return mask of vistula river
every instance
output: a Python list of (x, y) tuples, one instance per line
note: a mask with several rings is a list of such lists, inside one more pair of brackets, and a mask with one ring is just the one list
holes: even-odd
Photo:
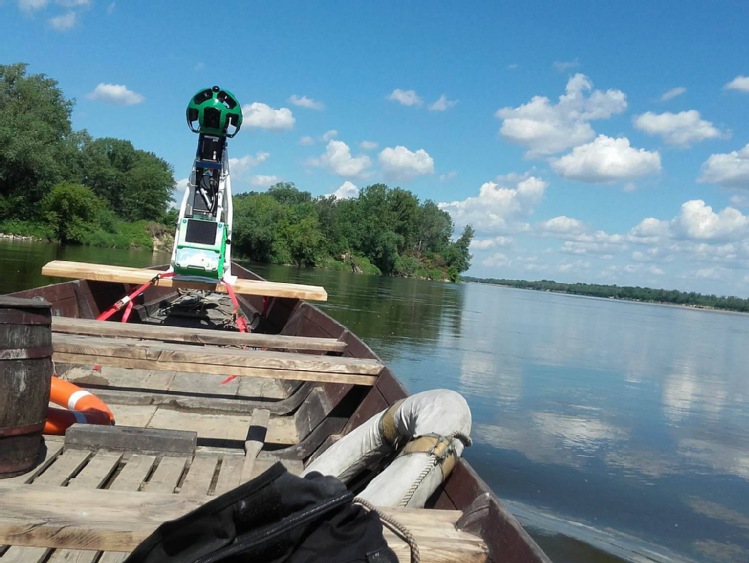
[[(472, 284), (451, 284), (262, 265), (249, 266), (269, 280), (324, 285), (330, 297), (321, 307), (365, 340), (386, 361), (411, 392), (443, 387), (463, 393), (472, 409), (474, 445), (464, 455), (555, 562), (653, 561), (749, 561), (749, 315), (642, 304)], [(167, 262), (170, 257), (147, 252), (73, 248), (20, 241), (0, 241), (0, 292), (5, 293), (55, 281), (38, 274), (44, 262), (59, 259), (140, 266)]]

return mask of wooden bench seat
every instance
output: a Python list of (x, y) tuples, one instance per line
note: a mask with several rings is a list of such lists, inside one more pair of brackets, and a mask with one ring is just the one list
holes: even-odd
[(207, 345), (241, 346), (290, 350), (342, 353), (346, 348), (346, 343), (332, 338), (319, 338), (260, 334), (177, 327), (164, 327), (156, 325), (97, 321), (88, 319), (80, 319), (55, 316), (52, 320), (52, 333), (133, 338)]
[(53, 360), (57, 362), (90, 365), (94, 364), (125, 368), (163, 370), (293, 380), (341, 383), (363, 385), (374, 385), (378, 374), (385, 368), (378, 360), (347, 357), (207, 346), (197, 346), (186, 344), (124, 338), (111, 338), (86, 336), (56, 332), (53, 336)]

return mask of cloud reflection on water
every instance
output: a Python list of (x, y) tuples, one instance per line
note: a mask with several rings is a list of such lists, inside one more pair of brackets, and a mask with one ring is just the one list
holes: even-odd
[[(535, 467), (532, 474), (544, 476), (544, 492), (571, 486), (592, 495), (583, 485), (570, 485), (570, 479), (603, 479), (609, 495), (612, 488), (621, 487), (620, 510), (631, 514), (635, 527), (638, 513), (645, 509), (641, 533), (672, 535), (692, 544), (692, 549), (710, 558), (719, 553), (744, 553), (742, 546), (703, 535), (704, 518), (722, 521), (747, 541), (745, 522), (749, 522), (749, 486), (737, 484), (749, 480), (749, 377), (748, 316), (568, 296), (475, 285), (467, 292), (458, 358), (461, 390), (475, 409), (474, 435), (478, 443), (498, 450), (519, 452)], [(720, 500), (709, 505), (686, 501), (695, 488)], [(575, 471), (561, 482), (555, 467), (567, 467)], [(518, 499), (552, 505), (552, 498)], [(725, 480), (731, 478), (740, 479), (728, 487)], [(681, 521), (682, 531), (672, 528)]]

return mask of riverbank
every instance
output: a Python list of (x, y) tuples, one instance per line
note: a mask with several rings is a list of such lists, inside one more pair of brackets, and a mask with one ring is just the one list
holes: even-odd
[[(76, 246), (89, 246), (101, 248), (134, 249), (139, 249), (150, 250), (155, 253), (160, 252), (171, 252), (174, 242), (174, 235), (165, 229), (157, 231), (150, 232), (151, 246), (145, 244), (133, 242), (124, 247), (116, 245), (112, 246), (95, 244), (85, 245), (73, 245)], [(29, 235), (23, 235), (11, 233), (0, 233), (0, 239), (7, 240), (13, 240), (57, 244), (58, 243), (39, 236)]]
[(45, 242), (43, 238), (33, 236), (29, 236), (13, 234), (0, 233), (0, 239), (15, 240), (25, 240), (39, 242)]

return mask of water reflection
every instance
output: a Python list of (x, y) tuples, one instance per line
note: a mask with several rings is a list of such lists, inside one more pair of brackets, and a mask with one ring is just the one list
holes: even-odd
[[(749, 520), (747, 473), (749, 466), (749, 440), (745, 431), (747, 420), (747, 381), (749, 316), (737, 315), (575, 297), (473, 285), (466, 295), (466, 311), (475, 311), (474, 323), (464, 322), (463, 337), (474, 349), (462, 351), (459, 370), (460, 390), (471, 397), (478, 445), (476, 465), (482, 466), (482, 457), (502, 460), (486, 480), (507, 496), (589, 523), (602, 522), (699, 558), (720, 558), (720, 553), (749, 555), (749, 533), (736, 522)], [(695, 504), (694, 490), (707, 493), (713, 510), (706, 512), (704, 498)], [(492, 390), (496, 399), (493, 409), (486, 397)], [(533, 479), (517, 476), (521, 471)]]
[(403, 351), (408, 350), (417, 351), (425, 345), (436, 346), (442, 334), (447, 334), (456, 339), (461, 337), (464, 286), (452, 284), (376, 276), (354, 275), (349, 272), (302, 269), (260, 264), (248, 264), (249, 267), (267, 279), (274, 281), (323, 285), (328, 290), (328, 302), (317, 304), (371, 345), (380, 344), (376, 347), (386, 361), (391, 350), (390, 344), (394, 343)]
[(1, 293), (8, 293), (66, 280), (41, 275), (42, 266), (51, 260), (65, 260), (137, 267), (143, 267), (167, 263), (170, 259), (169, 253), (153, 253), (147, 250), (137, 249), (114, 249), (74, 246), (63, 246), (53, 243), (41, 243), (27, 240), (7, 239), (0, 239), (0, 274), (2, 278), (0, 285)]

